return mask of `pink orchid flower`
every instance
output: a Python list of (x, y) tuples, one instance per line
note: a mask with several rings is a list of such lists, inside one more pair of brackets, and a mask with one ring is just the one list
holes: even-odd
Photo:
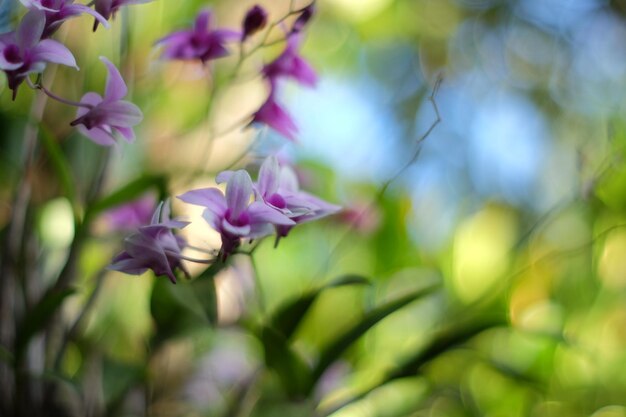
[(44, 12), (39, 10), (30, 10), (23, 18), (15, 31), (0, 35), (0, 69), (7, 73), (8, 86), (13, 92), (13, 99), (15, 99), (18, 88), (30, 73), (42, 73), (48, 63), (55, 63), (73, 67), (78, 69), (74, 56), (65, 46), (58, 42), (50, 39), (41, 39), (44, 30), (46, 18)]
[(173, 234), (172, 229), (185, 227), (188, 223), (170, 219), (170, 207), (162, 202), (154, 213), (150, 225), (140, 227), (138, 232), (126, 238), (124, 242), (124, 251), (114, 257), (108, 268), (114, 270), (133, 275), (140, 275), (151, 269), (157, 276), (166, 275), (172, 283), (176, 283), (175, 268), (180, 269), (186, 276), (190, 276), (181, 261), (183, 257), (181, 253), (186, 244), (184, 238)]
[(140, 123), (143, 117), (141, 110), (135, 104), (122, 100), (127, 94), (127, 87), (118, 70), (106, 57), (100, 57), (107, 67), (108, 73), (105, 90), (104, 97), (94, 92), (88, 92), (81, 99), (77, 114), (77, 118), (71, 122), (71, 126), (76, 126), (81, 133), (99, 145), (108, 146), (116, 144), (115, 134), (119, 133), (127, 142), (132, 142), (135, 137), (132, 127)]
[(200, 12), (196, 18), (193, 29), (185, 30), (175, 32), (155, 42), (163, 46), (162, 57), (166, 59), (175, 60), (194, 60), (198, 59), (204, 63), (210, 60), (220, 58), (230, 54), (225, 45), (228, 41), (239, 39), (241, 35), (239, 32), (225, 29), (218, 29), (212, 30), (212, 12), (208, 9)]
[(204, 218), (212, 228), (220, 233), (222, 241), (221, 255), (223, 260), (239, 246), (241, 238), (255, 239), (269, 235), (273, 232), (273, 226), (292, 226), (296, 223), (277, 210), (260, 201), (250, 202), (253, 195), (253, 185), (249, 174), (243, 170), (238, 170), (229, 175), (225, 196), (218, 188), (208, 188), (193, 190), (177, 197), (187, 203), (202, 206), (206, 208), (203, 213)]
[(47, 38), (51, 36), (61, 25), (67, 19), (78, 16), (84, 13), (91, 15), (100, 23), (109, 28), (108, 20), (96, 11), (85, 5), (81, 4), (75, 4), (73, 0), (19, 0), (23, 5), (30, 9), (36, 9), (45, 12), (46, 22), (42, 37)]

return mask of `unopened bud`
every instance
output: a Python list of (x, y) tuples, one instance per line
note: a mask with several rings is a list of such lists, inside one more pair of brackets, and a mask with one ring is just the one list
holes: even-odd
[(247, 12), (243, 22), (243, 28), (242, 41), (265, 27), (267, 23), (267, 14), (265, 10), (261, 7), (259, 5), (255, 5)]

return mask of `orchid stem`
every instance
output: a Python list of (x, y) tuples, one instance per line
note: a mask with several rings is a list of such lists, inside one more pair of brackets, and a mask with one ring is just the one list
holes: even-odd
[(184, 260), (195, 263), (206, 264), (211, 264), (215, 262), (215, 259), (198, 259), (185, 256), (174, 251), (166, 250), (165, 249), (166, 254), (172, 255), (178, 258), (179, 259)]
[(77, 102), (63, 98), (55, 94), (49, 90), (44, 86), (42, 82), (35, 84), (27, 77), (26, 80), (27, 84), (33, 89), (37, 90), (41, 90), (43, 92), (49, 97), (54, 100), (70, 106), (87, 108), (92, 110), (93, 106), (85, 103)]

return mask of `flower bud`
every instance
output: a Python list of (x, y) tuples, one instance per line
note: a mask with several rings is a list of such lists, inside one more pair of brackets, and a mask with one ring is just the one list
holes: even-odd
[(267, 23), (267, 14), (265, 10), (259, 5), (255, 5), (247, 12), (243, 22), (243, 26), (242, 41), (245, 41), (247, 38), (265, 27)]

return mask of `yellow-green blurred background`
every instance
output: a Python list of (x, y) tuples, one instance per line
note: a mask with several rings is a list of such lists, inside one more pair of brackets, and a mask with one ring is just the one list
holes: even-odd
[[(213, 7), (216, 26), (237, 28), (252, 1), (156, 1), (123, 9), (108, 30), (91, 33), (92, 20), (80, 17), (67, 22), (57, 36), (75, 53), (80, 70), (50, 67), (43, 76), (52, 90), (77, 101), (84, 91), (103, 91), (105, 68), (96, 57), (106, 55), (119, 65), (131, 91), (130, 99), (145, 112), (134, 143), (113, 148), (103, 195), (144, 174), (165, 175), (171, 197), (197, 187), (215, 186), (214, 174), (232, 165), (254, 169), (264, 156), (275, 152), (299, 166), (303, 188), (345, 208), (340, 215), (297, 227), (275, 249), (270, 239), (260, 244), (252, 257), (240, 255), (217, 276), (218, 326), (192, 326), (154, 348), (148, 341), (156, 336), (151, 301), (155, 279), (150, 273), (137, 277), (107, 272), (96, 302), (64, 359), (62, 376), (96, 393), (97, 409), (119, 416), (222, 416), (236, 402), (238, 415), (271, 416), (326, 415), (353, 398), (333, 416), (485, 416), (626, 417), (626, 198), (626, 3), (616, 0), (319, 0), (301, 52), (320, 74), (317, 89), (288, 84), (280, 97), (299, 125), (298, 143), (291, 143), (265, 127), (229, 127), (256, 111), (268, 93), (258, 69), (283, 49), (281, 42), (250, 57), (235, 80), (229, 78), (238, 54), (206, 65), (162, 61), (155, 41), (171, 31), (187, 27), (201, 7)], [(278, 374), (264, 363), (264, 347), (252, 330), (285, 303), (346, 273), (367, 277), (372, 285), (332, 287), (318, 296), (288, 344), (306, 363), (315, 364), (323, 348), (378, 306), (435, 282), (441, 289), (391, 314), (363, 335), (329, 368), (308, 398), (290, 397), (280, 385)], [(45, 286), (62, 266), (73, 237), (72, 209), (48, 157), (41, 156), (31, 173), (34, 229), (41, 246), (35, 259)], [(12, 215), (10, 199), (19, 170), (20, 141), (34, 95), (25, 85), (13, 103), (3, 78), (0, 89), (0, 227), (6, 227)], [(68, 126), (75, 110), (49, 101), (41, 125), (66, 154), (79, 201), (97, 174), (102, 151)], [(97, 221), (80, 257), (76, 294), (65, 301), (62, 318), (71, 323), (93, 290), (98, 273), (120, 249), (124, 234), (110, 230), (104, 217)], [(462, 334), (482, 317), (503, 316), (501, 321), (441, 349), (408, 374), (388, 377), (444, 335)], [(201, 211), (172, 199), (174, 213), (193, 222), (182, 234), (195, 246), (218, 247), (220, 238), (201, 219)], [(381, 188), (409, 161), (419, 139), (437, 119), (429, 96), (439, 76), (444, 80), (434, 98), (442, 120), (424, 141), (419, 158), (381, 193)], [(290, 1), (260, 1), (274, 21), (286, 12)], [(87, 381), (94, 372), (102, 376), (95, 388)]]

